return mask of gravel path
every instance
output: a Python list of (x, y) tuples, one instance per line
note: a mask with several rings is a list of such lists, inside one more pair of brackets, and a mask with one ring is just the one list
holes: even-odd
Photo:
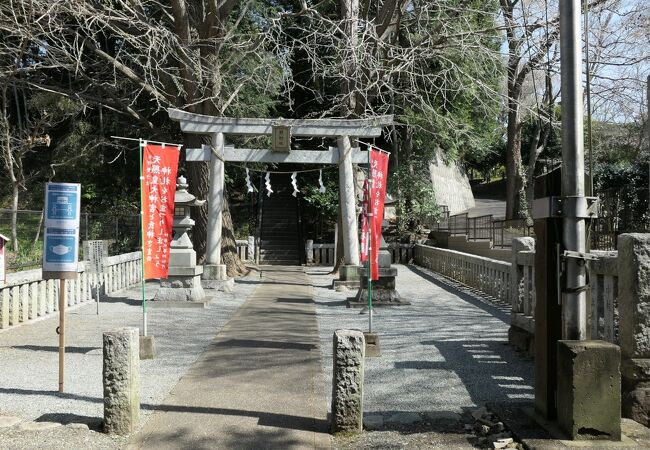
[[(491, 401), (529, 400), (534, 398), (532, 361), (524, 359), (507, 344), (509, 313), (506, 308), (493, 305), (471, 293), (453, 286), (440, 277), (416, 266), (398, 266), (397, 288), (402, 297), (411, 301), (410, 306), (377, 309), (373, 321), (374, 330), (380, 335), (382, 357), (366, 359), (364, 406), (364, 422), (367, 429), (390, 429), (418, 422), (436, 423), (459, 420), (461, 414)], [(337, 292), (330, 289), (332, 278), (325, 269), (311, 268), (306, 271), (311, 275), (317, 307), (323, 356), (322, 362), (326, 380), (331, 380), (332, 366), (332, 334), (336, 328), (352, 328), (367, 330), (368, 316), (359, 314), (359, 309), (347, 309), (344, 305), (345, 298), (354, 295), (355, 291)], [(325, 386), (331, 399), (330, 386)]]
[[(103, 417), (102, 371), (102, 331), (126, 326), (140, 327), (142, 315), (139, 298), (140, 290), (136, 288), (118, 293), (100, 304), (100, 314), (96, 316), (96, 306), (92, 303), (66, 313), (66, 337), (67, 343), (65, 393), (58, 394), (58, 337), (55, 332), (59, 316), (0, 332), (0, 414), (14, 415), (27, 420), (85, 423), (92, 428), (98, 427)], [(168, 393), (255, 287), (259, 274), (238, 281), (232, 293), (217, 293), (214, 302), (204, 309), (175, 309), (149, 308), (149, 334), (155, 336), (158, 358), (141, 361), (141, 425)], [(153, 297), (157, 283), (149, 283), (147, 298)]]

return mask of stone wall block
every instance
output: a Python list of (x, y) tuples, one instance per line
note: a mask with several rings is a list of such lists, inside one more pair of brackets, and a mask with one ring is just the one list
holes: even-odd
[(124, 328), (103, 333), (103, 381), (104, 403), (104, 431), (111, 434), (127, 435), (135, 431), (139, 424), (140, 401), (139, 332), (138, 328)]
[(363, 424), (363, 392), (364, 374), (365, 340), (363, 333), (357, 330), (338, 330), (334, 332), (333, 343), (333, 374), (331, 432), (361, 432)]
[(603, 341), (594, 340), (588, 341), (565, 341), (558, 341), (558, 367), (557, 376), (558, 382), (557, 399), (558, 423), (572, 440), (604, 440), (621, 441), (621, 423), (620, 419), (621, 401), (620, 350), (616, 345)]
[(633, 233), (620, 235), (618, 239), (619, 307), (620, 323), (625, 325), (620, 330), (621, 350), (624, 356), (631, 358), (650, 358), (650, 234)]

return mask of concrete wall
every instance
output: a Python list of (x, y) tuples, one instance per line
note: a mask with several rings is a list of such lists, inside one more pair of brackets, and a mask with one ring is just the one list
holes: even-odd
[(436, 198), (438, 204), (448, 206), (451, 215), (463, 212), (475, 206), (474, 199), (467, 175), (461, 167), (454, 163), (447, 165), (438, 152), (437, 157), (430, 163), (430, 172)]

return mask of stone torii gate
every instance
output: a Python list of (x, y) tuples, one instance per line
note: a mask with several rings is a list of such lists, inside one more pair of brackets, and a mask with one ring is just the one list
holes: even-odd
[[(186, 161), (210, 161), (210, 185), (208, 203), (208, 226), (206, 256), (203, 279), (219, 282), (227, 279), (225, 267), (221, 262), (222, 217), (224, 170), (224, 162), (250, 162), (316, 164), (338, 164), (344, 255), (344, 263), (339, 270), (341, 281), (358, 279), (359, 253), (358, 229), (354, 185), (353, 163), (365, 165), (368, 161), (368, 153), (354, 146), (351, 138), (369, 138), (381, 136), (382, 127), (393, 124), (393, 116), (381, 116), (369, 119), (284, 119), (230, 118), (209, 116), (191, 113), (176, 109), (168, 109), (170, 119), (180, 122), (181, 131), (186, 133), (211, 135), (212, 145), (196, 149), (186, 149)], [(260, 149), (238, 149), (225, 145), (225, 135), (271, 135), (281, 126), (289, 133), (286, 137), (287, 151)], [(337, 138), (337, 147), (331, 147), (327, 150), (289, 150), (290, 136)]]

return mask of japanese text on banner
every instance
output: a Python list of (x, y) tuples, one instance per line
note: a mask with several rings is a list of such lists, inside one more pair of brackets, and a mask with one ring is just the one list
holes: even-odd
[(372, 214), (370, 223), (371, 229), (370, 255), (372, 280), (379, 280), (378, 260), (382, 229), (382, 224), (384, 213), (384, 204), (386, 192), (386, 186), (388, 170), (389, 154), (375, 149), (370, 149), (370, 170), (371, 188), (370, 209)]
[(180, 150), (176, 147), (165, 147), (158, 145), (148, 144), (144, 146), (142, 184), (143, 242), (145, 279), (153, 279), (166, 278), (168, 274), (170, 246), (172, 237), (172, 231), (174, 208), (174, 199), (176, 187), (176, 178)]

